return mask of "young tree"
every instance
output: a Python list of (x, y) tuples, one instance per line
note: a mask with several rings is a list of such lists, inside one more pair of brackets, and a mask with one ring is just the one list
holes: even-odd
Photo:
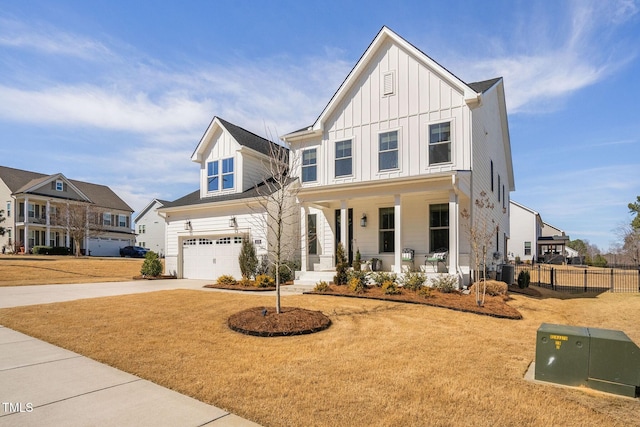
[(631, 225), (634, 230), (640, 230), (640, 196), (637, 196), (637, 198), (636, 202), (628, 204), (628, 207), (631, 214), (635, 215), (635, 216), (631, 222)]
[(480, 198), (475, 200), (473, 216), (465, 207), (460, 215), (467, 220), (466, 230), (468, 235), (472, 253), (474, 258), (474, 266), (475, 274), (474, 281), (478, 280), (482, 268), (482, 299), (480, 295), (480, 286), (475, 286), (476, 294), (476, 300), (478, 307), (484, 304), (486, 292), (487, 262), (487, 252), (490, 245), (496, 235), (498, 229), (498, 225), (492, 215), (495, 206), (483, 190), (480, 194)]
[[(6, 219), (4, 216), (4, 210), (0, 210), (0, 224), (2, 224)], [(4, 236), (4, 235), (6, 231), (5, 227), (4, 227), (0, 225), (0, 236)]]
[(299, 188), (294, 177), (290, 177), (289, 170), (297, 170), (297, 159), (291, 156), (290, 151), (287, 147), (271, 142), (268, 161), (263, 162), (265, 176), (262, 182), (256, 186), (257, 198), (261, 211), (266, 213), (267, 244), (268, 260), (275, 272), (276, 292), (276, 313), (281, 313), (280, 276), (280, 268), (289, 268), (284, 262), (291, 259), (299, 246), (299, 233), (297, 237), (292, 231), (299, 227), (299, 208), (296, 203), (296, 198)]

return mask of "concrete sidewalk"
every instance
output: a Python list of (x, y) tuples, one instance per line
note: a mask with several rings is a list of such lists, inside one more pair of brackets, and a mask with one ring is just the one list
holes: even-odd
[[(7, 328), (0, 325), (0, 427), (11, 426), (168, 426), (255, 427), (259, 425), (217, 408), (80, 355)], [(0, 307), (11, 307), (113, 295), (118, 295), (170, 289), (201, 289), (205, 281), (173, 279), (168, 280), (72, 285), (50, 285), (0, 288)]]

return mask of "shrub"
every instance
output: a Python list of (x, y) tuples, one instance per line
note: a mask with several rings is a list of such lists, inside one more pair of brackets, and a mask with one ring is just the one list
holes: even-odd
[[(292, 260), (287, 260), (282, 262), (279, 267), (279, 273), (280, 283), (285, 283), (293, 280), (295, 271), (300, 269), (300, 261)], [(275, 278), (275, 265), (271, 269), (271, 276)]]
[(255, 277), (258, 266), (258, 259), (256, 253), (255, 248), (249, 236), (245, 235), (242, 239), (242, 244), (238, 260), (241, 272), (244, 277), (251, 278)]
[(409, 290), (417, 291), (423, 286), (426, 280), (426, 276), (421, 272), (407, 272), (400, 278), (400, 282), (403, 287)]
[(254, 280), (253, 282), (250, 278), (243, 276), (240, 280), (236, 282), (239, 285), (246, 287), (253, 286), (254, 284)]
[(143, 263), (141, 270), (141, 275), (149, 277), (156, 277), (160, 275), (162, 271), (162, 264), (157, 253), (153, 251), (148, 251), (145, 256), (145, 260)]
[(348, 262), (345, 255), (344, 250), (342, 243), (338, 243), (336, 255), (337, 260), (336, 265), (336, 274), (334, 277), (334, 283), (337, 285), (346, 285), (348, 281), (347, 272), (348, 266)]
[(275, 286), (275, 282), (273, 278), (267, 275), (261, 274), (256, 277), (255, 282), (255, 286), (259, 288), (265, 288)]
[(237, 284), (236, 280), (233, 276), (229, 275), (221, 275), (217, 280), (217, 284), (220, 285), (229, 286), (233, 286)]
[[(508, 287), (506, 283), (492, 280), (486, 280), (486, 294), (493, 296), (502, 295), (507, 295), (508, 291)], [(469, 289), (471, 294), (475, 294), (475, 287), (476, 285), (480, 286), (481, 291), (483, 285), (481, 281), (473, 284)]]
[(517, 281), (518, 285), (519, 288), (523, 289), (528, 287), (530, 283), (530, 272), (527, 270), (522, 270), (518, 275)]
[(424, 298), (428, 298), (432, 296), (432, 288), (431, 288), (427, 286), (422, 286), (417, 292), (418, 295)]
[(449, 293), (456, 289), (458, 284), (458, 280), (457, 276), (446, 274), (439, 274), (436, 278), (432, 278), (431, 281), (432, 287), (433, 287), (444, 293)]
[(393, 295), (400, 294), (401, 292), (398, 287), (396, 283), (392, 281), (384, 281), (381, 287), (385, 295)]
[(365, 292), (365, 287), (361, 280), (357, 277), (352, 277), (348, 282), (348, 286), (350, 291), (360, 294)]
[(326, 292), (330, 290), (329, 284), (325, 281), (319, 281), (314, 288), (314, 291), (319, 292)]
[(356, 252), (355, 257), (353, 261), (352, 268), (353, 266), (354, 271), (361, 271), (361, 255), (358, 248), (358, 250)]
[(385, 281), (397, 282), (397, 276), (395, 273), (385, 272), (374, 272), (371, 274), (371, 278), (377, 287), (381, 287)]
[(69, 255), (71, 252), (70, 248), (62, 246), (56, 246), (58, 247), (53, 247), (49, 252), (50, 255)]

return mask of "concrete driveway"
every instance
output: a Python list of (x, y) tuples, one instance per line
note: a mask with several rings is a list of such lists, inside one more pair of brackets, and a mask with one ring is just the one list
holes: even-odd
[[(168, 426), (254, 427), (259, 425), (228, 412), (80, 355), (7, 328), (0, 325), (0, 427), (9, 426)], [(211, 281), (179, 279), (99, 283), (89, 284), (0, 287), (0, 308), (65, 301), (88, 298), (175, 289), (196, 289), (206, 291), (202, 286)]]

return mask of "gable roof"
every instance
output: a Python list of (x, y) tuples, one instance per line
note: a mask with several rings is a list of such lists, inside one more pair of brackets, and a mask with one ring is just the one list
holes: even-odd
[(501, 81), (502, 77), (471, 83), (466, 83), (412, 44), (384, 25), (334, 94), (314, 123), (283, 136), (282, 139), (287, 140), (288, 137), (303, 135), (315, 131), (321, 130), (324, 121), (348, 93), (370, 61), (376, 54), (379, 48), (388, 40), (402, 47), (417, 59), (439, 74), (441, 78), (464, 94), (465, 101), (470, 105), (476, 105), (480, 99), (480, 95), (488, 90)]
[(259, 136), (247, 130), (229, 122), (215, 115), (204, 133), (192, 155), (191, 160), (197, 162), (201, 161), (203, 153), (209, 140), (210, 135), (218, 128), (223, 128), (232, 136), (237, 143), (259, 153), (269, 156), (273, 146), (277, 147), (281, 146), (265, 138)]
[(160, 208), (169, 203), (171, 203), (168, 201), (159, 199), (155, 198), (157, 199), (154, 199), (144, 208), (136, 215), (135, 220), (136, 221), (143, 217), (149, 212), (150, 212), (153, 206), (157, 204), (158, 204)]
[(0, 178), (7, 186), (13, 194), (27, 193), (38, 194), (37, 189), (41, 184), (57, 179), (63, 179), (73, 186), (78, 193), (87, 198), (77, 200), (87, 201), (101, 207), (110, 208), (133, 212), (133, 209), (118, 196), (107, 186), (68, 179), (60, 173), (49, 175), (2, 166), (0, 166)]

